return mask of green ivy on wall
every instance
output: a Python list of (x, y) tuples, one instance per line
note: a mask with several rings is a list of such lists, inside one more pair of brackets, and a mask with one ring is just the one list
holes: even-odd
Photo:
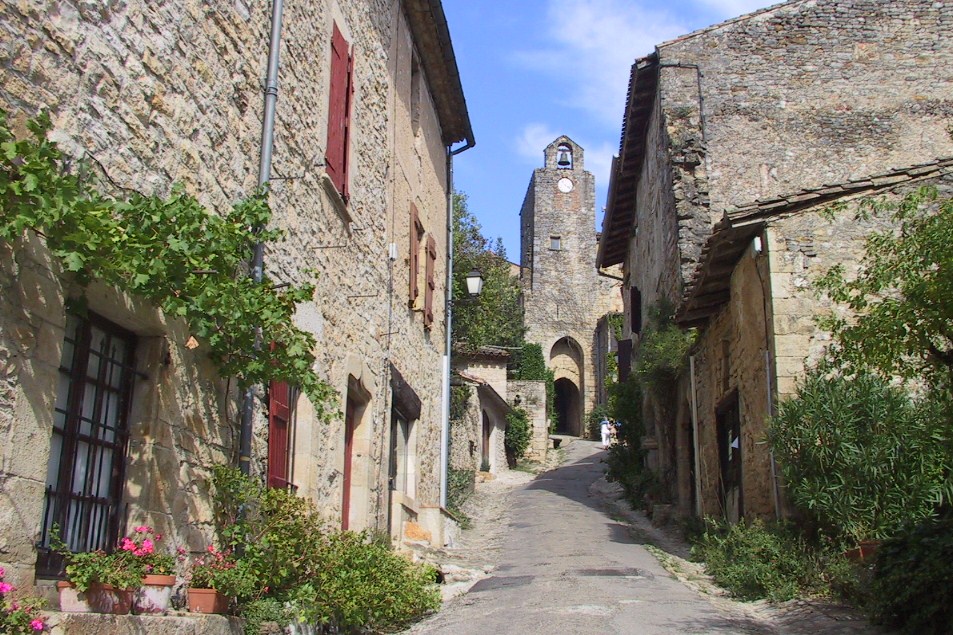
[[(313, 299), (313, 284), (277, 286), (267, 277), (258, 285), (247, 275), (255, 242), (278, 240), (281, 232), (257, 229), (267, 226), (272, 214), (264, 191), (236, 204), (224, 215), (213, 214), (177, 185), (166, 198), (134, 192), (123, 197), (112, 197), (83, 169), (68, 169), (68, 163), (55, 143), (46, 139), (52, 123), (45, 113), (26, 123), (31, 137), (17, 140), (7, 122), (7, 113), (0, 110), (0, 240), (15, 245), (28, 231), (38, 234), (80, 285), (95, 280), (147, 299), (167, 315), (185, 319), (193, 335), (224, 376), (235, 376), (243, 386), (279, 379), (300, 387), (311, 399), (319, 416), (332, 413), (335, 392), (313, 372), (315, 338), (294, 326), (293, 317), (297, 304)], [(255, 328), (260, 327), (267, 345), (255, 351)]]

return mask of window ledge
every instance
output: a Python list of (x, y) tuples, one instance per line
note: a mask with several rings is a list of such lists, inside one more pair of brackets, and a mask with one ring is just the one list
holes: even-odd
[(350, 231), (350, 227), (354, 220), (348, 210), (347, 204), (344, 200), (330, 177), (325, 173), (320, 176), (321, 183), (335, 210), (347, 226), (348, 231)]

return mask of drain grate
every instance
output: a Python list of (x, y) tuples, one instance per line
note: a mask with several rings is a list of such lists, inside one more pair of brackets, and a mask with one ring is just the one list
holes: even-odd
[(528, 576), (490, 577), (482, 580), (478, 582), (470, 589), (469, 593), (476, 593), (501, 588), (524, 586), (530, 584), (535, 576)]

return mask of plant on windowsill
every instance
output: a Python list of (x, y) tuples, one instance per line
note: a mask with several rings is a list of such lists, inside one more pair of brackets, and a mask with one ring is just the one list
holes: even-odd
[(59, 536), (59, 526), (54, 525), (51, 534), (51, 548), (64, 556), (66, 580), (58, 583), (61, 610), (69, 612), (88, 612), (126, 614), (131, 610), (134, 590), (139, 588), (145, 575), (145, 564), (133, 551), (120, 548), (111, 553), (100, 549), (88, 552), (72, 552)]
[(184, 549), (179, 550), (181, 560), (187, 563), (187, 574), (189, 611), (199, 613), (226, 613), (231, 599), (238, 597), (248, 597), (255, 591), (257, 578), (247, 562), (235, 558), (231, 551), (221, 551), (210, 545), (205, 553), (189, 560)]
[(40, 615), (39, 612), (44, 603), (41, 599), (33, 597), (26, 597), (10, 598), (9, 595), (16, 589), (13, 585), (4, 581), (5, 570), (0, 566), (0, 633), (12, 635), (33, 635), (47, 630), (46, 618)]
[(138, 614), (164, 614), (168, 609), (176, 579), (174, 574), (175, 558), (172, 554), (158, 550), (157, 543), (163, 538), (151, 527), (142, 525), (135, 528), (132, 537), (125, 537), (120, 541), (119, 549), (134, 556), (142, 566), (144, 573), (141, 585), (135, 592), (133, 610)]

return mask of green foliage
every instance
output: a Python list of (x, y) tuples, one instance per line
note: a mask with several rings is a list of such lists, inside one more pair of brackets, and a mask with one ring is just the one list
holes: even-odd
[(692, 548), (693, 558), (704, 561), (706, 570), (720, 586), (724, 587), (734, 596), (744, 600), (755, 600), (765, 598), (775, 601), (784, 601), (803, 595), (824, 592), (828, 585), (822, 573), (825, 566), (824, 558), (807, 544), (792, 527), (784, 525), (766, 525), (762, 520), (744, 521), (731, 525), (709, 519), (706, 531), (697, 540)]
[(541, 345), (537, 343), (525, 343), (516, 359), (517, 365), (515, 372), (515, 379), (520, 380), (545, 380), (547, 369)]
[[(264, 192), (238, 203), (223, 216), (210, 212), (176, 186), (168, 197), (148, 196), (135, 192), (116, 198), (103, 193), (105, 186), (88, 176), (85, 164), (72, 173), (57, 145), (46, 138), (51, 126), (47, 114), (27, 123), (32, 138), (15, 140), (4, 111), (0, 111), (0, 239), (14, 245), (29, 231), (43, 237), (50, 250), (81, 285), (95, 280), (147, 299), (169, 316), (186, 319), (192, 334), (225, 376), (236, 376), (243, 385), (280, 380), (302, 387), (321, 415), (333, 399), (333, 390), (313, 373), (315, 337), (297, 328), (292, 320), (297, 304), (312, 300), (314, 289), (312, 284), (279, 286), (268, 279), (257, 285), (246, 273), (255, 242), (278, 240), (279, 232), (255, 229), (266, 226), (272, 215)], [(257, 352), (254, 347), (256, 330), (259, 326), (273, 344)]]
[(449, 418), (452, 423), (462, 422), (465, 416), (467, 405), (472, 394), (472, 387), (465, 385), (458, 385), (450, 387), (450, 397)]
[(953, 447), (949, 418), (949, 401), (938, 397), (913, 399), (904, 390), (868, 372), (846, 377), (824, 366), (812, 370), (798, 388), (796, 397), (780, 404), (778, 416), (770, 423), (769, 439), (777, 457), (791, 501), (814, 517), (824, 533), (853, 547), (861, 539), (889, 537), (907, 522), (929, 517), (944, 495), (949, 496), (949, 475), (953, 467)]
[(117, 551), (110, 553), (100, 550), (90, 552), (71, 553), (66, 556), (67, 560), (65, 571), (67, 580), (74, 584), (79, 591), (85, 591), (93, 584), (106, 584), (111, 585), (118, 589), (129, 589), (138, 588), (141, 584), (145, 574), (144, 566), (127, 552), (123, 551)]
[[(452, 342), (474, 349), (487, 345), (514, 347), (521, 345), (524, 332), (522, 308), (519, 301), (521, 291), (517, 277), (513, 276), (501, 240), (494, 246), (482, 235), (479, 223), (469, 211), (465, 194), (453, 194), (453, 220), (454, 224), (453, 245), (453, 305)], [(465, 278), (471, 270), (480, 271), (485, 281), (480, 296), (471, 299), (467, 291)]]
[(546, 412), (550, 425), (550, 431), (555, 430), (555, 380), (553, 371), (547, 368), (541, 345), (536, 343), (525, 343), (515, 360), (515, 367), (514, 378), (518, 380), (538, 381), (543, 379), (546, 383)]
[[(311, 503), (285, 490), (266, 488), (232, 468), (216, 467), (213, 476), (215, 512), (224, 544), (234, 553), (238, 572), (248, 574), (253, 582), (250, 589), (239, 589), (236, 593), (241, 605), (269, 598), (296, 606), (297, 619), (326, 626), (339, 632), (392, 631), (439, 606), (439, 594), (434, 585), (434, 572), (428, 567), (415, 564), (391, 550), (388, 539), (374, 539), (366, 533), (329, 531), (321, 523)], [(258, 604), (257, 612), (271, 611), (275, 605)]]
[(589, 412), (587, 416), (587, 435), (589, 439), (600, 439), (601, 435), (601, 421), (609, 416), (609, 409), (607, 405), (599, 405)]
[(646, 506), (659, 495), (660, 489), (657, 477), (645, 464), (645, 451), (642, 447), (644, 428), (642, 417), (642, 388), (635, 375), (631, 375), (627, 381), (612, 385), (609, 389), (609, 416), (620, 424), (617, 429), (617, 442), (611, 446), (606, 460), (607, 466), (607, 479), (619, 483), (622, 487), (626, 499), (633, 508), (640, 509)]
[(531, 442), (532, 434), (528, 413), (524, 409), (516, 407), (506, 414), (507, 423), (504, 436), (504, 444), (509, 464), (514, 465), (523, 457)]
[(47, 630), (46, 617), (40, 613), (46, 603), (38, 597), (18, 595), (15, 599), (9, 595), (17, 589), (11, 584), (4, 581), (5, 570), (0, 566), (0, 633), (7, 635), (33, 635)]
[(466, 529), (471, 525), (469, 517), (462, 510), (462, 506), (474, 491), (475, 485), (475, 470), (463, 470), (448, 468), (448, 483), (447, 508), (459, 521), (461, 528)]
[(871, 612), (874, 619), (910, 635), (939, 635), (953, 632), (953, 532), (953, 516), (948, 512), (942, 519), (924, 519), (917, 525), (884, 542), (878, 550), (871, 587)]
[(682, 331), (674, 322), (673, 309), (669, 303), (664, 302), (651, 309), (647, 328), (643, 331), (638, 350), (636, 373), (644, 389), (661, 399), (667, 398), (685, 369), (688, 353), (696, 338), (695, 330)]
[(874, 233), (867, 238), (865, 253), (857, 278), (849, 278), (842, 265), (835, 266), (816, 283), (817, 289), (847, 307), (860, 319), (849, 321), (834, 315), (820, 321), (820, 325), (834, 334), (831, 354), (843, 367), (852, 371), (867, 369), (885, 376), (927, 380), (931, 385), (949, 390), (953, 384), (953, 276), (953, 198), (940, 199), (935, 188), (923, 188), (895, 203), (884, 200), (867, 199), (861, 205), (857, 216), (862, 219), (877, 217), (890, 221), (891, 230)]
[(440, 596), (435, 584), (436, 575), (432, 567), (413, 563), (405, 557), (378, 543), (368, 543), (364, 533), (342, 532), (326, 536), (321, 542), (320, 557), (308, 580), (294, 590), (292, 597), (302, 612), (301, 616), (306, 622), (334, 626), (341, 632), (394, 632), (425, 613), (437, 610), (440, 605)]
[(251, 561), (236, 558), (230, 551), (223, 552), (210, 547), (207, 552), (195, 558), (190, 562), (187, 577), (188, 583), (191, 588), (202, 589), (213, 589), (230, 598), (246, 598), (255, 596), (259, 588), (259, 577), (252, 567)]
[(293, 622), (297, 617), (296, 611), (285, 603), (274, 598), (263, 598), (246, 603), (240, 607), (239, 615), (246, 621), (244, 631), (246, 635), (259, 635), (264, 625), (273, 624), (277, 630), (273, 629), (269, 632), (279, 632), (284, 633), (284, 627)]
[(323, 533), (324, 528), (311, 502), (282, 489), (269, 488), (243, 475), (235, 468), (216, 466), (213, 473), (214, 501), (222, 543), (228, 551), (241, 555), (238, 559), (243, 569), (236, 573), (251, 572), (255, 578), (254, 591), (249, 595), (238, 594), (239, 600), (262, 596), (266, 587), (272, 593), (282, 593), (307, 580), (313, 567), (317, 537)]

